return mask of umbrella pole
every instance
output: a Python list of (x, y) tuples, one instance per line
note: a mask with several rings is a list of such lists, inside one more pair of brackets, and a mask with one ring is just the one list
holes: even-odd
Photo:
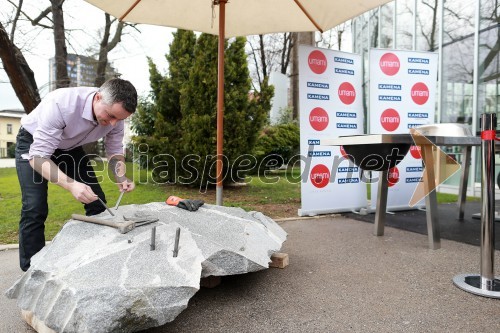
[(224, 76), (225, 30), (225, 7), (227, 0), (218, 0), (219, 8), (219, 29), (218, 52), (218, 79), (217, 102), (217, 152), (216, 175), (216, 205), (223, 205), (222, 197), (223, 187), (223, 126), (224, 104)]

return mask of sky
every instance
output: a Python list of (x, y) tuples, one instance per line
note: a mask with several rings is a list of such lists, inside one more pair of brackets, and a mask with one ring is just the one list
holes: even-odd
[[(149, 71), (146, 57), (151, 57), (161, 72), (166, 72), (168, 66), (165, 57), (172, 39), (172, 34), (175, 30), (170, 28), (150, 25), (137, 25), (138, 32), (128, 27), (128, 34), (122, 36), (122, 41), (109, 55), (109, 59), (123, 78), (132, 82), (138, 91), (139, 95), (147, 95), (150, 89), (149, 82)], [(67, 43), (68, 53), (77, 53), (85, 55), (84, 51), (91, 45), (98, 45), (98, 29), (104, 25), (104, 12), (82, 0), (66, 0), (63, 9), (65, 13), (65, 27), (69, 30), (71, 43)], [(25, 22), (20, 22), (19, 30), (21, 34), (16, 35), (14, 43), (21, 49), (31, 68), (34, 72), (36, 81), (39, 88), (48, 83), (49, 71), (49, 59), (54, 56), (54, 47), (52, 30), (35, 28)], [(21, 104), (15, 94), (0, 61), (0, 110), (11, 108), (22, 108)], [(23, 9), (34, 17), (40, 12), (41, 5), (39, 0), (27, 0)], [(0, 22), (5, 24), (12, 13), (7, 9), (9, 5), (2, 4), (0, 11)], [(48, 89), (40, 89), (42, 98)], [(46, 6), (49, 2), (43, 1), (42, 4)], [(10, 26), (6, 29), (10, 34)]]

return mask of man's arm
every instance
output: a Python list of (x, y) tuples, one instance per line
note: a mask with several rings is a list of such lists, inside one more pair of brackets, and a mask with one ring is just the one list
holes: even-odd
[(88, 185), (76, 181), (68, 176), (58, 168), (56, 164), (49, 158), (37, 157), (33, 157), (29, 162), (33, 169), (39, 173), (45, 179), (71, 192), (74, 197), (79, 201), (83, 203), (89, 203), (97, 200), (97, 196)]
[(135, 189), (135, 183), (126, 177), (126, 168), (125, 159), (123, 155), (116, 154), (108, 158), (108, 167), (114, 176), (120, 191), (124, 191), (129, 192)]

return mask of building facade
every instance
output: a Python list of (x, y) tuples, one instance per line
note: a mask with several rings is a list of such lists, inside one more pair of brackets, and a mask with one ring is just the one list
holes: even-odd
[[(396, 0), (353, 19), (351, 23), (352, 41), (352, 51), (363, 55), (365, 68), (368, 68), (368, 52), (372, 48), (410, 50), (436, 52), (439, 56), (436, 113), (435, 123), (460, 123), (468, 125), (474, 134), (479, 131), (479, 118), (482, 113), (500, 113), (500, 2), (492, 0), (456, 0), (452, 1), (438, 0)], [(480, 162), (478, 154), (479, 150), (474, 149), (471, 176), (476, 183), (480, 183)], [(460, 149), (451, 147), (450, 152), (460, 156)], [(477, 187), (469, 189), (475, 194), (479, 193)]]
[(21, 119), (24, 114), (24, 110), (19, 109), (7, 110), (0, 110), (0, 158), (4, 158), (9, 157), (8, 154), (9, 148), (16, 144), (16, 137), (21, 125), (20, 123)]
[[(68, 54), (67, 61), (67, 69), (71, 87), (80, 86), (94, 86), (94, 83), (97, 76), (96, 70), (98, 61), (91, 57), (84, 56), (73, 54)], [(49, 91), (52, 91), (56, 89), (56, 68), (55, 57), (49, 59)], [(120, 76), (119, 75), (110, 63), (107, 64), (106, 71), (106, 77), (107, 79)]]

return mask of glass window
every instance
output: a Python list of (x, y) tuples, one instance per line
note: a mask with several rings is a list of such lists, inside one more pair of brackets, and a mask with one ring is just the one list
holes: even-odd
[(443, 47), (442, 45), (443, 69), (441, 75), (443, 81), (442, 92), (441, 122), (446, 123), (453, 122), (471, 124), (473, 115), (472, 104), (472, 91), (474, 64), (474, 14), (475, 6), (470, 1), (462, 0), (444, 2)]
[(416, 37), (417, 35), (416, 49), (423, 51), (434, 51), (438, 49), (439, 39), (439, 8), (437, 0), (432, 1), (420, 0), (417, 3)]
[(12, 124), (7, 124), (7, 134), (12, 134)]
[(381, 14), (380, 12), (381, 20), (381, 34), (380, 39), (379, 48), (393, 48), (393, 24), (394, 22), (393, 18), (394, 6), (394, 2), (391, 2), (381, 7)]
[(413, 50), (413, 14), (414, 0), (398, 0), (397, 3), (396, 33), (396, 48), (400, 50)]
[(499, 89), (500, 65), (499, 49), (500, 41), (500, 29), (498, 24), (500, 17), (499, 5), (497, 1), (489, 0), (481, 0), (480, 7), (479, 38), (479, 54), (478, 75), (479, 79), (478, 86), (478, 117), (485, 112), (497, 113), (497, 116), (500, 116), (500, 97)]

